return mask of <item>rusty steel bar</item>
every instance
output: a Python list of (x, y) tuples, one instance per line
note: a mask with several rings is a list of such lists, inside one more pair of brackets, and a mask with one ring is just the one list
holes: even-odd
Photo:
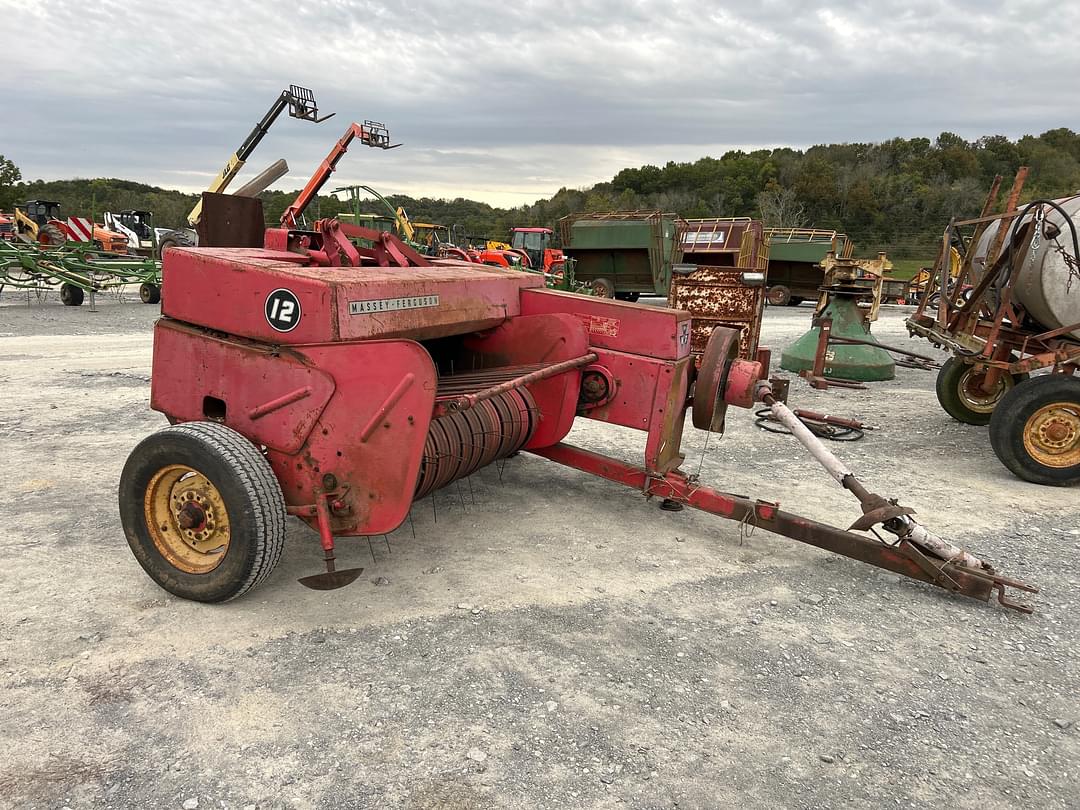
[(917, 580), (986, 602), (996, 593), (1001, 605), (1029, 613), (1033, 612), (1030, 607), (1010, 601), (1004, 593), (1005, 586), (1036, 594), (1038, 589), (988, 571), (966, 568), (949, 561), (934, 560), (921, 553), (912, 543), (902, 540), (894, 545), (782, 511), (777, 504), (723, 493), (695, 482), (677, 471), (660, 478), (619, 460), (564, 443), (533, 449), (528, 451), (555, 462), (593, 474), (638, 490), (647, 496), (669, 499), (752, 527), (759, 528)]
[(904, 349), (888, 346), (879, 342), (854, 338), (836, 337), (829, 336), (829, 344), (867, 345), (877, 347), (887, 351), (931, 362), (937, 362), (936, 358), (914, 352)]
[(459, 396), (453, 399), (439, 403), (451, 412), (465, 410), (473, 407), (480, 402), (534, 382), (549, 378), (573, 369), (587, 365), (597, 360), (597, 354), (589, 353), (579, 357), (553, 364), (479, 391)]
[(805, 409), (794, 409), (793, 413), (799, 418), (854, 430), (874, 430), (876, 428), (861, 421), (853, 418), (834, 416)]

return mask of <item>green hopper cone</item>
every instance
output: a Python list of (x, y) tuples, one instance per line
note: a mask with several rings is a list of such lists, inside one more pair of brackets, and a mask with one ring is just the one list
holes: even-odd
[[(895, 377), (895, 364), (890, 354), (877, 346), (830, 344), (827, 349), (824, 366), (824, 377), (867, 382), (890, 380)], [(872, 336), (854, 297), (842, 294), (832, 294), (821, 318), (832, 319), (831, 335), (835, 337), (874, 341)], [(820, 335), (820, 328), (815, 326), (782, 353), (780, 368), (791, 372), (812, 371)]]

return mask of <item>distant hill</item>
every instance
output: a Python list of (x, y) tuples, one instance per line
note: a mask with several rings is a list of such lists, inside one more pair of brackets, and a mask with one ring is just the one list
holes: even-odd
[[(819, 145), (804, 151), (784, 148), (731, 152), (690, 162), (623, 169), (610, 180), (586, 189), (561, 189), (550, 198), (506, 210), (460, 197), (454, 200), (389, 196), (391, 204), (403, 206), (414, 220), (459, 226), (472, 237), (505, 238), (510, 226), (553, 226), (560, 217), (576, 211), (657, 208), (687, 216), (763, 216), (769, 224), (835, 229), (848, 232), (862, 255), (885, 249), (895, 258), (932, 256), (949, 217), (977, 215), (995, 173), (1005, 176), (1004, 195), (1018, 166), (1031, 167), (1023, 199), (1064, 196), (1080, 189), (1080, 137), (1070, 129), (1061, 128), (1013, 141), (999, 134), (969, 141), (949, 132), (935, 138), (897, 138), (885, 142)], [(88, 213), (131, 208), (153, 210), (158, 226), (181, 226), (197, 196), (124, 180), (103, 178), (19, 183), (0, 187), (0, 207), (9, 209), (12, 204), (36, 197), (60, 200), (66, 213)], [(268, 222), (275, 222), (298, 192), (269, 191), (262, 195)], [(345, 203), (324, 195), (310, 209), (310, 216), (329, 216), (349, 209)], [(381, 204), (371, 199), (362, 208), (368, 213), (387, 213)]]

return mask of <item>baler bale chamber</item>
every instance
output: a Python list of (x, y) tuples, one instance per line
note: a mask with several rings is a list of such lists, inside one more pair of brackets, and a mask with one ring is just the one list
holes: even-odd
[[(1029, 610), (1006, 599), (1005, 588), (1035, 589), (996, 574), (990, 566), (923, 528), (907, 509), (870, 492), (774, 398), (760, 362), (738, 359), (738, 332), (717, 327), (698, 361), (691, 356), (689, 313), (543, 289), (540, 276), (419, 255), (390, 235), (323, 219), (309, 232), (286, 227), (267, 231), (265, 248), (183, 248), (168, 252), (165, 264), (162, 319), (155, 326), (151, 405), (173, 424), (145, 439), (132, 451), (121, 477), (119, 499), (126, 536), (138, 561), (159, 585), (182, 597), (217, 603), (240, 595), (267, 577), (282, 552), (286, 514), (297, 516), (318, 532), (327, 570), (300, 581), (312, 588), (337, 588), (355, 579), (361, 569), (336, 570), (334, 538), (386, 534), (403, 523), (414, 500), (517, 451), (527, 451), (658, 497), (771, 531), (963, 594)], [(895, 537), (889, 541), (786, 514), (776, 503), (720, 493), (682, 471), (681, 439), (686, 415), (703, 430), (722, 431), (727, 406), (751, 407), (758, 400), (771, 407), (839, 483), (859, 499), (863, 512), (853, 529), (881, 527)], [(576, 418), (594, 419), (644, 432), (644, 460), (637, 466), (563, 441)], [(371, 248), (357, 248), (350, 238), (370, 240)]]

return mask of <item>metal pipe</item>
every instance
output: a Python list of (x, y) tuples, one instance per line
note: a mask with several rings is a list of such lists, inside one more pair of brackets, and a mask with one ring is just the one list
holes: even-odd
[[(856, 477), (798, 418), (791, 410), (773, 396), (770, 384), (762, 379), (755, 388), (755, 397), (770, 407), (774, 417), (790, 431), (827, 472), (845, 488), (852, 492), (864, 507), (864, 513), (886, 508), (895, 504), (869, 491)], [(906, 541), (942, 560), (976, 570), (992, 570), (990, 566), (968, 552), (931, 532), (906, 514), (892, 514), (883, 519), (882, 526), (902, 541)]]
[(470, 394), (466, 394), (445, 402), (445, 408), (450, 411), (456, 411), (465, 410), (473, 407), (478, 403), (514, 389), (527, 385), (591, 363), (596, 361), (598, 357), (594, 352), (582, 356), (551, 365), (514, 378), (510, 380)]
[(283, 159), (279, 159), (235, 191), (233, 196), (248, 197), (255, 197), (283, 176), (288, 173), (289, 169), (287, 162)]

